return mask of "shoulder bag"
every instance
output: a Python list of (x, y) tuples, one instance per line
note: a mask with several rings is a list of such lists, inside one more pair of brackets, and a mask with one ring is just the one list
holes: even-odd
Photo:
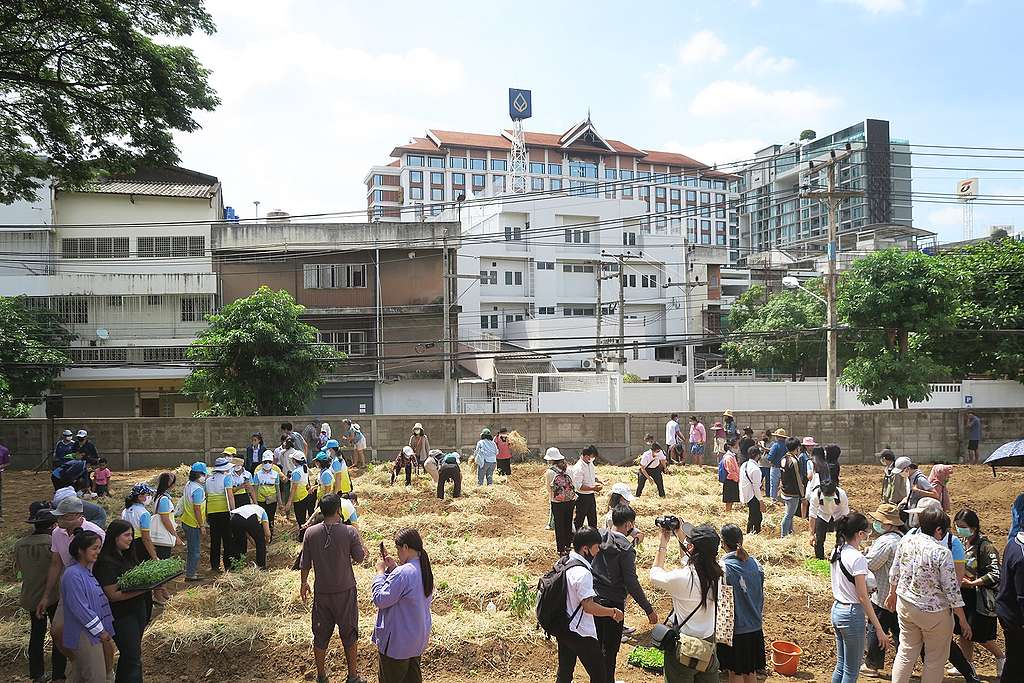
[[(671, 611), (665, 622), (652, 630), (651, 635), (655, 646), (665, 651), (667, 656), (674, 655), (677, 661), (682, 665), (700, 672), (708, 671), (715, 654), (715, 642), (680, 633), (680, 628), (689, 621), (700, 607), (699, 602), (685, 619), (676, 626), (667, 626), (675, 613)], [(717, 629), (717, 601), (716, 603), (716, 631)]]

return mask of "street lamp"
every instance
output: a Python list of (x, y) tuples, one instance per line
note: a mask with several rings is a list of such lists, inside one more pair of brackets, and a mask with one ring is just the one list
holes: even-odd
[(782, 285), (788, 289), (799, 289), (810, 295), (819, 301), (827, 304), (827, 300), (818, 294), (800, 284), (799, 280), (793, 276), (786, 276), (782, 278)]

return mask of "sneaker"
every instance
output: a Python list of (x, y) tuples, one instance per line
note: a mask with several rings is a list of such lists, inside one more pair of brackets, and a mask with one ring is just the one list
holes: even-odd
[(945, 670), (945, 675), (951, 677), (960, 675), (959, 671), (953, 666), (949, 665)]
[(860, 668), (860, 674), (863, 675), (873, 677), (881, 677), (881, 670), (869, 667), (867, 664), (862, 664)]
[(628, 626), (624, 626), (623, 629), (623, 634), (627, 635), (635, 633), (636, 629), (634, 627)]
[(184, 580), (187, 582), (194, 582), (201, 581), (203, 577), (197, 576), (190, 577), (186, 576)]

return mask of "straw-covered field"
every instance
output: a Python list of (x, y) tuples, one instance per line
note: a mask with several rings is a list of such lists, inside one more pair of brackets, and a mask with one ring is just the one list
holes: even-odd
[[(554, 558), (553, 533), (545, 530), (548, 514), (540, 464), (519, 464), (510, 478), (499, 477), (495, 487), (477, 488), (466, 467), (462, 499), (439, 501), (426, 474), (410, 488), (388, 485), (388, 474), (381, 468), (356, 476), (363, 539), (371, 553), (381, 539), (388, 543), (399, 528), (416, 525), (423, 535), (436, 573), (432, 638), (423, 662), (427, 676), (436, 681), (496, 680), (552, 680), (555, 648), (534, 629), (532, 588)], [(316, 678), (311, 654), (308, 610), (298, 598), (298, 574), (290, 569), (299, 546), (289, 534), (278, 533), (270, 550), (271, 570), (219, 575), (198, 584), (172, 583), (173, 595), (166, 608), (156, 613), (144, 639), (147, 681), (302, 681)], [(748, 537), (747, 548), (764, 565), (766, 576), (765, 638), (793, 640), (805, 649), (800, 672), (804, 680), (829, 680), (835, 652), (828, 613), (832, 598), (827, 578), (809, 569), (806, 524), (798, 519), (796, 534), (786, 539), (777, 538), (782, 509), (769, 509), (762, 536)], [(4, 516), (0, 534), (0, 662), (24, 677), (29, 619), (17, 610), (19, 586), (10, 563), (10, 545), (29, 528), (22, 522), (29, 501), (52, 495), (48, 476), (9, 471), (4, 481)], [(725, 514), (714, 468), (677, 467), (666, 476), (667, 499), (658, 499), (651, 491), (635, 503), (640, 527), (654, 534), (653, 517), (671, 512), (691, 521), (745, 524), (745, 510)], [(957, 467), (951, 485), (955, 507), (971, 506), (979, 512), (985, 530), (1001, 549), (1005, 540), (1011, 501), (1024, 487), (1024, 475), (1004, 471), (994, 480), (989, 469)], [(360, 587), (360, 668), (364, 676), (375, 680), (375, 651), (369, 636), (375, 616), (368, 588), (374, 568), (369, 563), (355, 570)], [(879, 467), (843, 466), (842, 479), (856, 509), (869, 510), (877, 504)], [(658, 680), (656, 676), (626, 665), (633, 644), (622, 645), (618, 678), (633, 682)], [(619, 481), (636, 483), (633, 469), (599, 466), (599, 475), (607, 485)], [(653, 537), (638, 549), (641, 583), (648, 589), (646, 574), (657, 546)], [(115, 473), (114, 494), (159, 472)], [(334, 680), (344, 680), (343, 656), (336, 641), (328, 656)], [(626, 620), (643, 634), (648, 629), (645, 618), (630, 600)], [(980, 672), (993, 676), (995, 668), (988, 653), (978, 647)], [(665, 595), (648, 591), (662, 617), (670, 605)], [(120, 502), (115, 498), (105, 501), (112, 512), (119, 513)], [(278, 518), (278, 531), (290, 528), (292, 522)], [(606, 510), (606, 497), (599, 497), (599, 515)], [(490, 601), (498, 608), (492, 617), (485, 608)]]

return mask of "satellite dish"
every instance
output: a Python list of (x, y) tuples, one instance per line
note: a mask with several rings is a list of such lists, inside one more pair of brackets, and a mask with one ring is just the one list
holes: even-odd
[(105, 340), (109, 338), (109, 332), (105, 327), (97, 329), (95, 334), (98, 339)]

